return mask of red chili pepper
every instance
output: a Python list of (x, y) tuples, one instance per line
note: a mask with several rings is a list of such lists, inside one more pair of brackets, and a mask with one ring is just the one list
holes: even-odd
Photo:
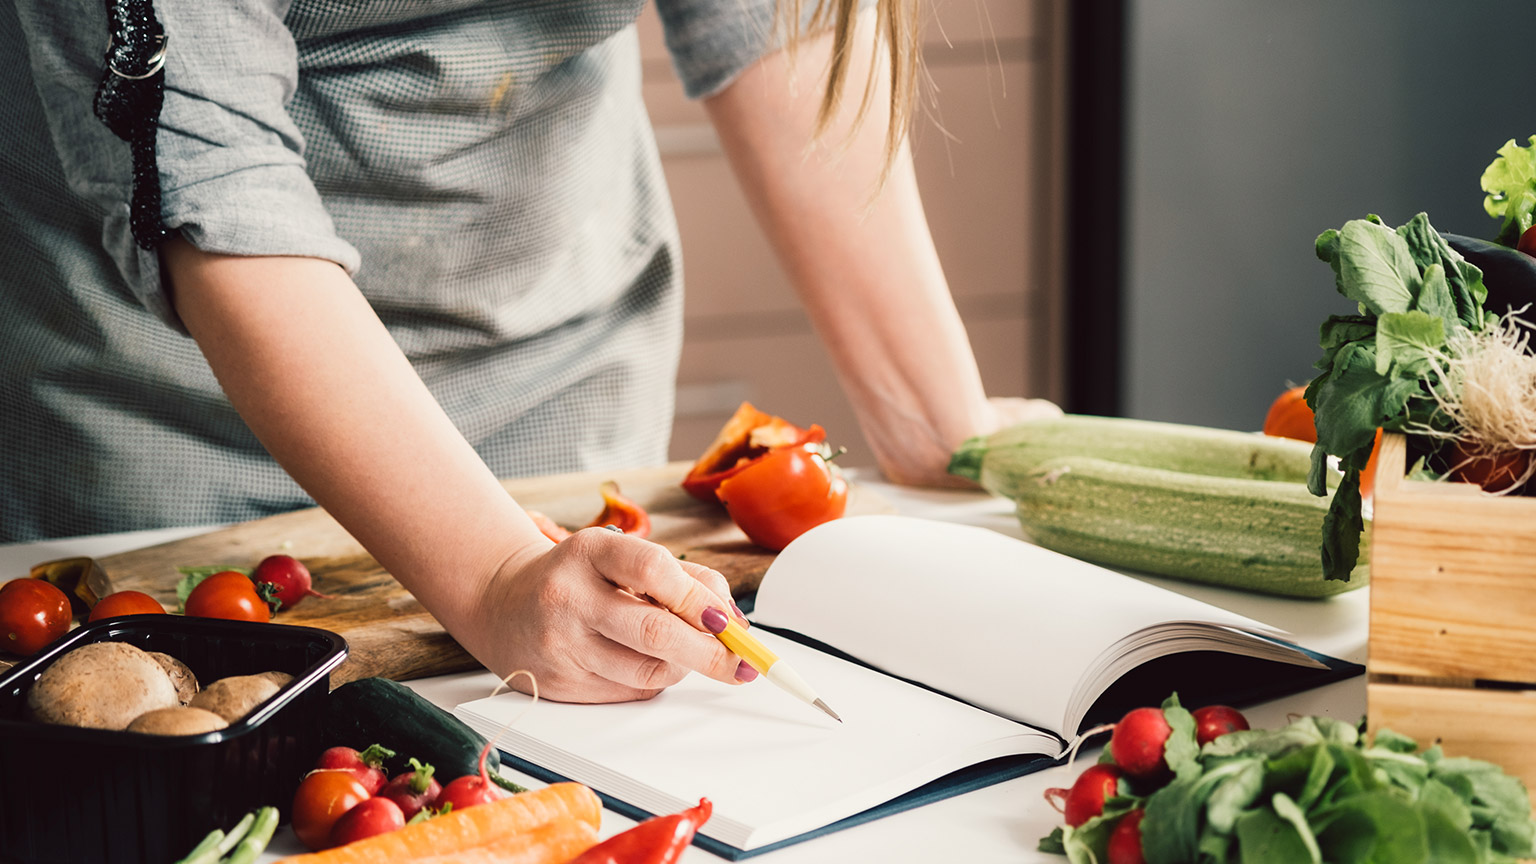
[(691, 842), (698, 828), (708, 820), (712, 812), (712, 803), (706, 798), (701, 798), (697, 806), (677, 814), (654, 817), (589, 849), (568, 864), (674, 864)]
[(644, 539), (649, 536), (651, 529), (651, 521), (647, 512), (639, 505), (622, 495), (616, 482), (609, 481), (602, 483), (600, 489), (605, 505), (604, 510), (586, 527), (602, 527), (613, 524), (627, 534)]

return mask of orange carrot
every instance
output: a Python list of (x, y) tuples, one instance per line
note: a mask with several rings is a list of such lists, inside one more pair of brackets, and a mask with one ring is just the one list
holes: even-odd
[(595, 793), (582, 784), (561, 783), (452, 812), (419, 823), (330, 850), (287, 858), (280, 864), (391, 864), (429, 858), (473, 849), (560, 820), (580, 820), (595, 829), (600, 826), (601, 804)]
[(567, 818), (554, 821), (526, 832), (497, 840), (487, 844), (458, 852), (416, 860), (413, 864), (565, 864), (595, 845), (598, 840), (597, 830), (584, 820)]

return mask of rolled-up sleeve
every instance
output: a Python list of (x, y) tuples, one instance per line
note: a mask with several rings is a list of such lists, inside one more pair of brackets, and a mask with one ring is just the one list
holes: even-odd
[(780, 43), (782, 34), (778, 25), (775, 0), (655, 0), (663, 25), (666, 43), (675, 69), (689, 98), (707, 97), (724, 88), (744, 70)]
[[(164, 100), (156, 144), (164, 223), (205, 251), (239, 255), (291, 255), (328, 259), (353, 272), (360, 265), (357, 249), (340, 238), (304, 165), (302, 136), (286, 110), (298, 82), (297, 49), (282, 19), (291, 0), (156, 0), (155, 11), (168, 35)], [(180, 326), (163, 285), (156, 254), (138, 249), (131, 238), (128, 219), (131, 182), (128, 145), (112, 136), (91, 114), (91, 98), (102, 60), (85, 46), (104, 44), (108, 26), (100, 3), (75, 0), (17, 0), (27, 32), (34, 74), (64, 169), (73, 189), (105, 208), (102, 240), (137, 299), (173, 326)]]

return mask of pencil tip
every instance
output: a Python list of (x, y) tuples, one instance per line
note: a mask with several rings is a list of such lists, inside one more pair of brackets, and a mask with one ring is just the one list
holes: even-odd
[(839, 716), (822, 700), (818, 698), (813, 702), (814, 706), (818, 708), (831, 717), (841, 723), (843, 722)]

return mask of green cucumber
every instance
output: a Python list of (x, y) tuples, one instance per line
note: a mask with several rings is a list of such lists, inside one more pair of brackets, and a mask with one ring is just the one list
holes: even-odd
[[(424, 699), (403, 684), (384, 678), (372, 677), (351, 681), (333, 690), (328, 696), (326, 746), (346, 746), (360, 750), (372, 744), (380, 744), (395, 751), (397, 755), (385, 764), (391, 776), (406, 770), (409, 757), (433, 765), (442, 784), (457, 777), (479, 773), (479, 758), (486, 741), (456, 717)], [(513, 792), (522, 792), (524, 788), (499, 775), (500, 756), (496, 748), (491, 747), (486, 762), (489, 777), (498, 785)]]
[(1160, 422), (1081, 415), (1068, 415), (1019, 423), (992, 434), (967, 440), (952, 456), (949, 472), (974, 480), (997, 493), (1011, 498), (1012, 483), (1018, 472), (1030, 470), (1047, 461), (1068, 456), (1089, 456), (1121, 463), (1212, 476), (1305, 483), (1310, 466), (1311, 444), (1260, 434)]

